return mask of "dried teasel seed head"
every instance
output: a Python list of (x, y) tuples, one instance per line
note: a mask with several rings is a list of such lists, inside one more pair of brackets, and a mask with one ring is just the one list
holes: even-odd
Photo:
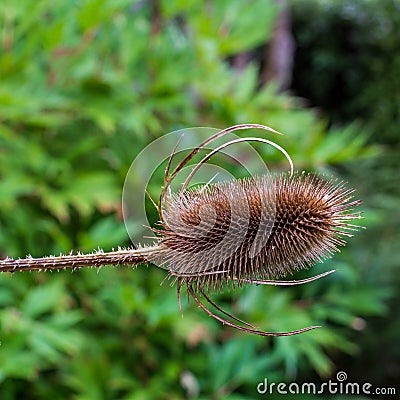
[(235, 286), (247, 282), (280, 278), (292, 274), (299, 269), (306, 268), (329, 257), (345, 244), (344, 237), (351, 236), (351, 231), (359, 228), (349, 223), (350, 220), (360, 218), (360, 214), (351, 210), (362, 201), (352, 200), (354, 190), (346, 188), (345, 183), (336, 179), (304, 173), (296, 173), (292, 176), (284, 174), (274, 177), (260, 177), (213, 184), (206, 188), (189, 190), (179, 195), (168, 197), (164, 212), (165, 223), (162, 230), (156, 230), (160, 236), (158, 257), (168, 264), (171, 274), (182, 279), (196, 290), (222, 290), (225, 285)]
[[(90, 254), (73, 254), (38, 258), (10, 259), (0, 260), (0, 272), (65, 269), (108, 265), (134, 265), (151, 262), (167, 269), (177, 282), (178, 305), (184, 284), (188, 293), (206, 313), (224, 324), (246, 332), (264, 336), (289, 336), (317, 328), (313, 326), (287, 332), (268, 332), (262, 331), (226, 312), (208, 297), (207, 291), (223, 290), (225, 286), (240, 286), (245, 283), (286, 286), (304, 284), (320, 278), (335, 271), (326, 272), (303, 280), (275, 280), (329, 257), (346, 243), (344, 238), (360, 227), (350, 224), (351, 219), (360, 219), (360, 214), (351, 210), (362, 202), (353, 198), (353, 189), (347, 189), (345, 183), (333, 178), (302, 173), (294, 173), (293, 163), (288, 153), (276, 143), (259, 137), (248, 137), (231, 140), (216, 147), (194, 166), (178, 194), (170, 194), (171, 183), (179, 173), (199, 151), (219, 139), (237, 130), (250, 129), (260, 129), (278, 134), (273, 128), (259, 124), (240, 124), (217, 132), (198, 145), (172, 170), (172, 162), (178, 147), (177, 143), (168, 161), (159, 203), (156, 207), (159, 213), (162, 229), (154, 229), (158, 234), (157, 241), (151, 246), (117, 250), (106, 253), (100, 250)], [(290, 165), (290, 174), (270, 175), (207, 185), (198, 189), (187, 189), (196, 171), (212, 156), (227, 147), (245, 141), (261, 142), (277, 148), (286, 158)], [(230, 319), (229, 320), (212, 312), (199, 298), (198, 294), (202, 295), (206, 302)]]

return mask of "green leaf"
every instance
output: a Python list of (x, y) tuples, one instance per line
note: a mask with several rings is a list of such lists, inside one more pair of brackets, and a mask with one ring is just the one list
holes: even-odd
[(61, 280), (53, 278), (50, 282), (41, 285), (29, 291), (21, 307), (21, 311), (33, 318), (37, 317), (48, 312), (54, 311), (61, 306), (62, 307), (65, 300), (65, 293), (63, 289), (63, 284)]

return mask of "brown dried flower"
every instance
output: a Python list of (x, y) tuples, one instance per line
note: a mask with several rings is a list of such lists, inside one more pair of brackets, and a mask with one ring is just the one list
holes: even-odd
[[(246, 332), (267, 336), (294, 335), (317, 327), (313, 326), (289, 332), (264, 332), (226, 312), (210, 299), (209, 293), (248, 284), (294, 285), (308, 283), (334, 271), (330, 271), (302, 281), (287, 281), (277, 280), (323, 260), (339, 250), (345, 243), (344, 238), (359, 228), (348, 221), (360, 218), (359, 212), (353, 212), (353, 207), (359, 205), (362, 201), (352, 199), (354, 190), (346, 188), (345, 183), (333, 178), (303, 173), (282, 174), (277, 176), (263, 176), (212, 184), (196, 189), (187, 189), (194, 172), (209, 158), (223, 147), (246, 139), (240, 139), (226, 143), (212, 152), (197, 165), (178, 194), (169, 194), (168, 188), (177, 174), (198, 151), (217, 138), (238, 129), (259, 128), (274, 131), (262, 125), (249, 124), (235, 126), (219, 132), (197, 147), (170, 173), (173, 153), (167, 166), (164, 185), (158, 206), (162, 229), (154, 229), (158, 237), (155, 246), (135, 249), (121, 249), (107, 253), (100, 251), (93, 254), (11, 260), (7, 259), (0, 261), (0, 271), (13, 272), (19, 270), (42, 270), (107, 265), (136, 264), (152, 262), (169, 269), (169, 276), (176, 280), (179, 305), (182, 287), (186, 287), (188, 293), (202, 309), (222, 323)], [(199, 298), (199, 294), (210, 304), (230, 319), (226, 319), (212, 312)], [(272, 144), (283, 152), (292, 163), (286, 152), (274, 143), (263, 139), (249, 138)]]

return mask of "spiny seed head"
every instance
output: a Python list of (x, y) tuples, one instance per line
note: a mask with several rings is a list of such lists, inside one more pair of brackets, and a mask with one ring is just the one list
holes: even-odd
[(204, 188), (189, 190), (181, 194), (168, 196), (164, 208), (164, 230), (156, 230), (160, 234), (159, 243), (160, 248), (156, 258), (162, 264), (168, 264), (171, 274), (189, 283), (199, 290), (222, 290), (224, 284), (239, 285), (247, 280), (262, 280), (283, 277), (300, 269), (305, 268), (330, 256), (345, 244), (343, 237), (352, 235), (348, 232), (358, 228), (348, 223), (350, 219), (360, 218), (359, 213), (353, 213), (351, 208), (362, 202), (352, 200), (354, 190), (346, 188), (345, 183), (336, 179), (301, 173), (297, 173), (292, 176), (285, 174), (273, 177), (260, 177), (217, 183)]
[[(265, 332), (223, 310), (208, 295), (206, 291), (223, 290), (225, 286), (239, 286), (246, 283), (289, 286), (308, 283), (334, 272), (333, 270), (306, 279), (282, 281), (276, 279), (307, 267), (330, 256), (345, 244), (343, 236), (350, 236), (349, 231), (359, 228), (348, 221), (361, 217), (358, 213), (353, 213), (351, 208), (362, 202), (352, 200), (353, 189), (347, 189), (344, 183), (335, 179), (306, 174), (293, 173), (293, 163), (287, 152), (274, 142), (258, 137), (252, 137), (233, 139), (215, 148), (198, 162), (186, 179), (179, 194), (169, 195), (171, 184), (178, 174), (200, 151), (213, 142), (237, 130), (253, 128), (280, 133), (269, 127), (258, 124), (240, 124), (218, 131), (193, 149), (172, 170), (172, 162), (180, 141), (173, 150), (166, 167), (163, 187), (157, 207), (163, 229), (154, 230), (159, 234), (158, 241), (154, 246), (114, 251), (106, 253), (100, 250), (92, 254), (81, 254), (53, 257), (0, 260), (0, 271), (47, 270), (108, 265), (135, 264), (153, 262), (168, 269), (177, 282), (177, 292), (179, 306), (182, 287), (186, 286), (187, 292), (206, 313), (224, 324), (245, 332), (266, 336), (290, 336), (311, 330), (319, 326), (311, 326), (287, 332)], [(245, 141), (255, 141), (271, 145), (281, 151), (290, 164), (290, 175), (266, 176), (207, 185), (202, 188), (186, 190), (197, 170), (212, 156), (228, 146)], [(197, 295), (202, 296), (206, 302), (226, 317), (214, 314)]]

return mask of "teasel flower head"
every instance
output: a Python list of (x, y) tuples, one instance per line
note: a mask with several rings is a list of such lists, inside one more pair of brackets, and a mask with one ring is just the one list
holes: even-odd
[[(238, 125), (219, 132), (197, 147), (170, 173), (172, 154), (166, 170), (164, 185), (158, 206), (162, 229), (153, 229), (158, 235), (158, 251), (149, 256), (149, 260), (168, 269), (170, 275), (177, 283), (179, 305), (182, 286), (186, 287), (188, 293), (203, 310), (221, 322), (237, 329), (265, 336), (280, 336), (291, 335), (317, 328), (313, 326), (289, 332), (264, 332), (224, 311), (209, 297), (210, 293), (240, 286), (247, 283), (270, 285), (295, 285), (308, 283), (334, 272), (329, 271), (304, 280), (284, 281), (280, 279), (330, 257), (347, 243), (344, 239), (360, 228), (350, 222), (361, 217), (360, 213), (352, 210), (362, 202), (353, 199), (354, 189), (348, 188), (345, 182), (332, 177), (302, 172), (294, 172), (292, 160), (285, 150), (273, 142), (258, 138), (248, 138), (233, 140), (220, 146), (205, 157), (196, 165), (178, 193), (170, 194), (168, 188), (178, 173), (200, 149), (219, 137), (234, 130), (254, 127), (277, 132), (268, 127), (257, 125)], [(264, 142), (278, 148), (290, 162), (290, 172), (276, 175), (265, 175), (216, 183), (193, 189), (188, 188), (193, 175), (206, 161), (223, 148), (244, 140)], [(225, 319), (211, 311), (201, 300), (199, 294), (209, 304), (230, 318)]]
[[(7, 259), (0, 261), (0, 271), (9, 272), (28, 270), (43, 270), (92, 266), (153, 263), (168, 270), (168, 275), (177, 285), (178, 302), (181, 308), (181, 291), (185, 287), (188, 294), (207, 313), (224, 324), (243, 331), (264, 336), (288, 336), (311, 330), (318, 326), (312, 326), (288, 332), (265, 332), (223, 310), (209, 296), (214, 292), (220, 292), (247, 284), (277, 285), (288, 286), (308, 283), (334, 272), (329, 271), (304, 280), (281, 280), (299, 270), (308, 268), (338, 252), (345, 242), (359, 226), (351, 224), (352, 220), (361, 218), (360, 213), (352, 210), (362, 202), (353, 198), (354, 190), (338, 179), (322, 175), (294, 171), (293, 163), (286, 151), (274, 142), (261, 138), (247, 137), (229, 141), (216, 148), (195, 165), (179, 192), (170, 193), (171, 183), (192, 158), (208, 145), (227, 134), (240, 129), (256, 128), (279, 133), (271, 128), (256, 124), (242, 124), (219, 131), (197, 146), (171, 171), (176, 148), (172, 152), (166, 168), (164, 182), (157, 208), (160, 220), (159, 226), (153, 230), (157, 236), (152, 246), (118, 250), (106, 253), (101, 250), (91, 254), (73, 254), (55, 257), (16, 259)], [(243, 141), (257, 141), (272, 145), (283, 153), (290, 164), (290, 173), (270, 174), (207, 184), (201, 187), (190, 188), (190, 183), (195, 172), (211, 157), (226, 147)], [(207, 304), (219, 310), (218, 314), (211, 311)]]
[(188, 275), (185, 281), (190, 282), (199, 290), (220, 291), (227, 285), (235, 286), (251, 280), (267, 280), (281, 278), (308, 267), (329, 257), (345, 245), (345, 240), (357, 227), (349, 223), (350, 219), (358, 218), (360, 214), (352, 212), (353, 207), (359, 204), (358, 200), (352, 201), (353, 190), (346, 188), (345, 183), (332, 178), (303, 173), (296, 173), (292, 176), (284, 173), (275, 177), (260, 177), (224, 182), (210, 185), (205, 189), (189, 190), (179, 195), (169, 197), (165, 213), (163, 229), (155, 231), (159, 234), (160, 262), (168, 263), (171, 273), (178, 277)]

